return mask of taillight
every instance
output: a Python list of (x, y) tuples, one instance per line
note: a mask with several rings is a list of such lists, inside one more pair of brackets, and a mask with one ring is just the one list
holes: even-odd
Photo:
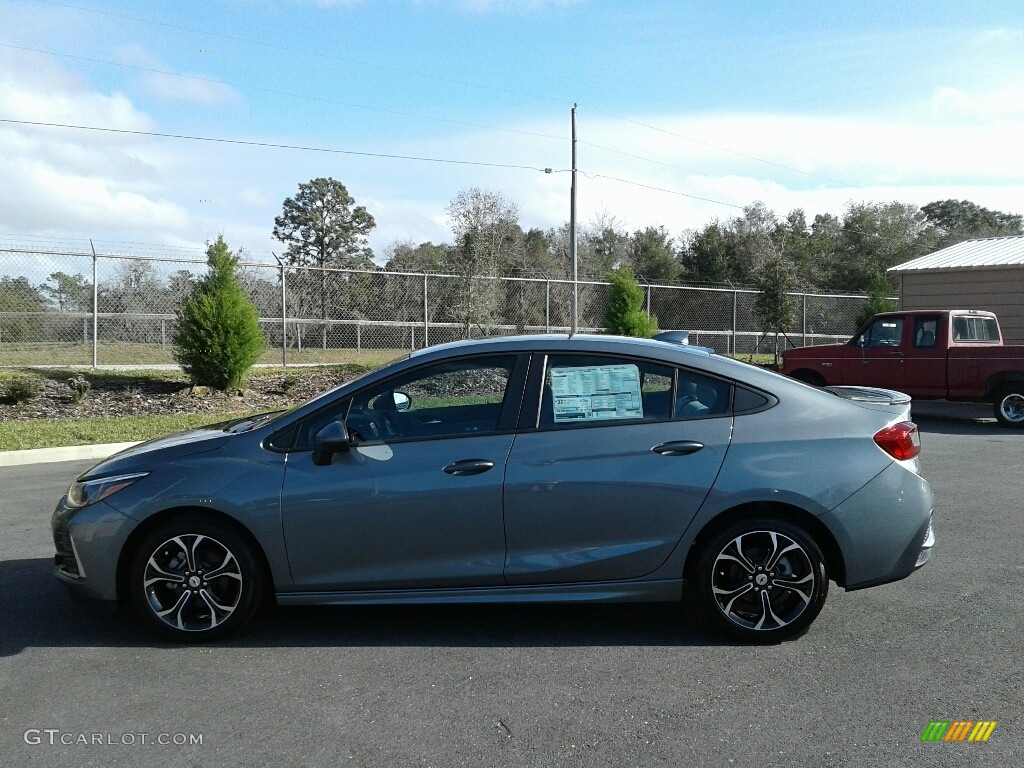
[(887, 427), (874, 434), (874, 442), (887, 453), (897, 460), (908, 460), (919, 456), (921, 444), (919, 431), (916, 424), (912, 422), (902, 422)]

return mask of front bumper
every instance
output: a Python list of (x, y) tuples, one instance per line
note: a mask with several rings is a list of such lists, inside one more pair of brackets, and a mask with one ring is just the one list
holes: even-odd
[(65, 497), (59, 501), (51, 519), (51, 527), (55, 547), (53, 575), (76, 596), (98, 600), (113, 601), (118, 600), (117, 585), (118, 561), (126, 540), (138, 523), (102, 502), (80, 509), (69, 508)]

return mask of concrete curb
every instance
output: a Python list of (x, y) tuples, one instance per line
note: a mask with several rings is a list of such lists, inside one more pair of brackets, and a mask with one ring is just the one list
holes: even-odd
[(138, 444), (138, 441), (120, 443), (34, 449), (15, 451), (0, 451), (0, 467), (7, 467), (34, 464), (105, 458), (122, 450)]

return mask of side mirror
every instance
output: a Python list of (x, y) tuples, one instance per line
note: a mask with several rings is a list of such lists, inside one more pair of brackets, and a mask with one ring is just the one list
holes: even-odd
[(411, 407), (411, 400), (410, 396), (403, 392), (395, 391), (393, 394), (393, 399), (396, 411), (408, 411)]
[(350, 436), (343, 421), (333, 421), (323, 427), (314, 437), (313, 463), (318, 466), (325, 466), (331, 464), (335, 453), (346, 452), (350, 450)]

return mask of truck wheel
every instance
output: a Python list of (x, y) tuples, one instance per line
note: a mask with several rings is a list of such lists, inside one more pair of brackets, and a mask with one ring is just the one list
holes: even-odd
[(1024, 427), (1024, 382), (1016, 382), (1004, 386), (997, 394), (994, 401), (994, 414), (1001, 425), (1011, 427)]

